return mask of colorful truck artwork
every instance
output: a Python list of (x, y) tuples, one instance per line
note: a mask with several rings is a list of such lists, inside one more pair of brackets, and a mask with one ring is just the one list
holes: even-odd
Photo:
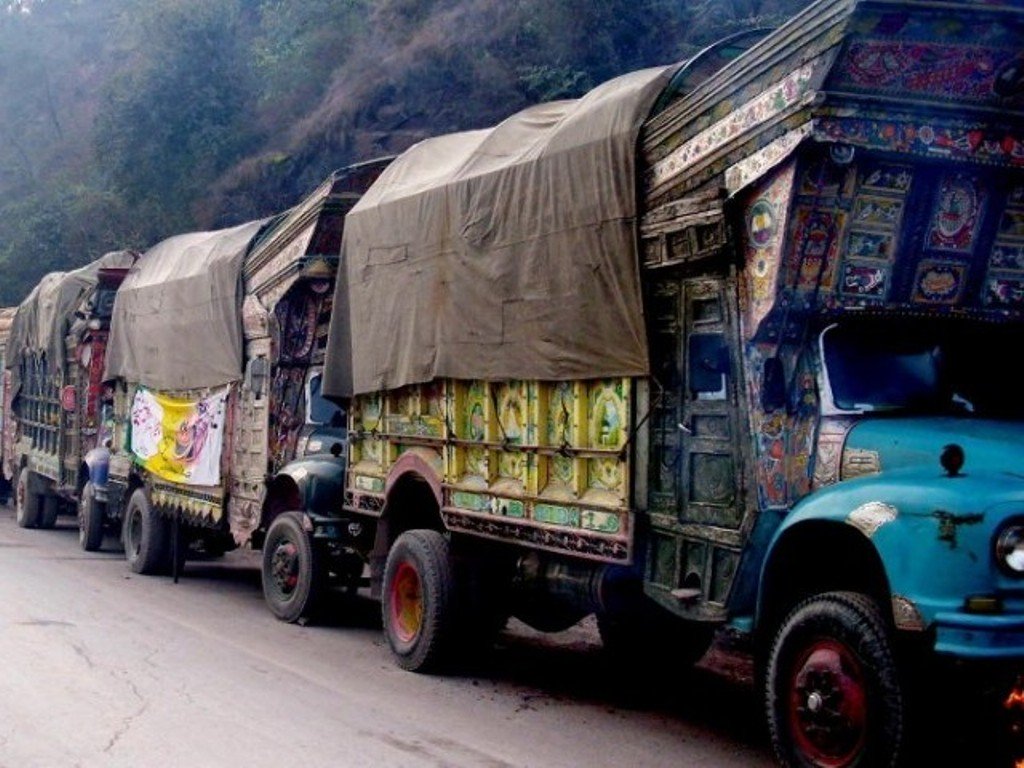
[(293, 485), (306, 511), (271, 531), (264, 552), (264, 593), (275, 614), (292, 621), (314, 610), (324, 588), (325, 560), (346, 554), (365, 563), (395, 661), (410, 670), (437, 669), (513, 615), (542, 630), (559, 630), (594, 612), (606, 644), (681, 665), (697, 660), (719, 628), (750, 642), (759, 664), (771, 737), (780, 762), (794, 766), (896, 765), (907, 755), (910, 660), (950, 661), (969, 669), (1000, 713), (1024, 664), (1024, 405), (1005, 361), (1024, 345), (1024, 10), (1017, 3), (831, 0), (815, 3), (777, 32), (726, 41), (679, 67), (634, 73), (601, 86), (580, 100), (533, 107), (492, 129), (430, 139), (401, 154), (348, 215), (325, 365), (324, 393), (349, 405), (348, 455), (292, 462), (273, 482)]
[(132, 251), (114, 251), (77, 270), (48, 274), (17, 309), (11, 325), (6, 370), (8, 385), (5, 402), (4, 469), (15, 484), (16, 520), (21, 527), (53, 527), (60, 512), (75, 512), (96, 461), (95, 449), (102, 445), (102, 374), (114, 293), (137, 256)]
[(81, 515), (87, 549), (100, 546), (105, 531), (120, 532), (129, 566), (138, 573), (176, 572), (191, 551), (219, 554), (244, 544), (259, 547), (273, 518), (295, 505), (287, 486), (268, 485), (267, 478), (288, 461), (308, 454), (341, 452), (345, 441), (345, 414), (320, 396), (320, 377), (345, 214), (388, 162), (380, 159), (337, 171), (298, 206), (268, 221), (245, 224), (223, 231), (182, 234), (161, 242), (143, 254), (117, 293), (104, 379), (112, 386), (112, 446), (102, 471), (90, 484), (91, 506)]
[(9, 501), (12, 488), (11, 479), (5, 467), (4, 458), (8, 451), (8, 441), (6, 437), (6, 414), (9, 409), (7, 398), (9, 374), (7, 372), (5, 363), (10, 330), (14, 315), (18, 311), (16, 307), (0, 308), (0, 504), (5, 504)]

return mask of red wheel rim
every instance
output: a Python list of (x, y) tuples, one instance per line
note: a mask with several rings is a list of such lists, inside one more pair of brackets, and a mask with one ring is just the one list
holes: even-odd
[(415, 568), (407, 562), (403, 562), (398, 565), (390, 590), (390, 614), (395, 635), (403, 644), (413, 640), (419, 632), (422, 625), (423, 613), (423, 598), (420, 578)]
[(861, 754), (866, 744), (868, 728), (868, 708), (866, 684), (862, 664), (847, 645), (832, 639), (821, 639), (812, 643), (798, 655), (790, 680), (789, 691), (789, 724), (796, 748), (815, 765), (824, 768), (843, 768), (851, 765)]
[(284, 596), (290, 596), (298, 584), (299, 562), (299, 555), (298, 548), (292, 541), (282, 540), (273, 552), (271, 564), (271, 574), (278, 591)]

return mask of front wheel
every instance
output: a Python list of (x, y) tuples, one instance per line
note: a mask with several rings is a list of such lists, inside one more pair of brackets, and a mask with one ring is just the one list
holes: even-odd
[(405, 670), (425, 672), (437, 669), (450, 659), (454, 648), (457, 622), (453, 573), (454, 566), (448, 539), (436, 530), (418, 529), (402, 533), (391, 547), (385, 567), (382, 612), (384, 631), (397, 664)]
[(16, 506), (16, 522), (19, 527), (26, 528), (35, 528), (39, 525), (41, 514), (41, 501), (40, 496), (36, 491), (31, 472), (27, 467), (23, 467), (18, 476), (15, 498)]
[(123, 523), (122, 535), (126, 558), (131, 569), (135, 573), (148, 575), (166, 572), (169, 561), (170, 525), (149, 502), (145, 489), (137, 487), (130, 497)]
[(889, 634), (877, 604), (864, 594), (835, 591), (812, 597), (797, 605), (783, 623), (774, 640), (769, 655), (765, 687), (765, 701), (772, 744), (781, 763), (792, 768), (852, 768), (856, 766), (898, 766), (905, 724), (903, 696)]
[(304, 528), (301, 513), (292, 511), (280, 514), (273, 522), (268, 530), (263, 549), (261, 578), (264, 596), (269, 608), (278, 619), (288, 622), (295, 622), (313, 615), (319, 606), (323, 592), (324, 573), (323, 558)]
[(78, 516), (79, 538), (82, 549), (89, 552), (97, 551), (101, 548), (103, 540), (103, 510), (95, 496), (95, 487), (92, 482), (88, 481), (82, 490), (78, 506)]

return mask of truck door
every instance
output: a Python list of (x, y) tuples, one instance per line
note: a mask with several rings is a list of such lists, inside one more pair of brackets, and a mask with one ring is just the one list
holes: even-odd
[(726, 601), (738, 566), (742, 531), (747, 516), (742, 455), (743, 435), (741, 397), (743, 387), (734, 279), (711, 277), (673, 279), (667, 277), (655, 283), (652, 296), (652, 350), (655, 384), (651, 396), (651, 423), (647, 497), (650, 532), (644, 590), (662, 605), (687, 618), (714, 620), (724, 618)]

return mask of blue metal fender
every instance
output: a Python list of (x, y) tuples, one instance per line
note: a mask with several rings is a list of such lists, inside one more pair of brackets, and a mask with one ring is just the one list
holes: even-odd
[[(908, 614), (894, 616), (897, 625), (919, 622), (922, 628), (936, 631), (936, 651), (964, 657), (997, 658), (1024, 657), (1024, 581), (1005, 575), (996, 565), (993, 552), (994, 537), (1005, 520), (1024, 514), (1024, 477), (1007, 473), (979, 473), (949, 476), (930, 468), (913, 467), (843, 482), (809, 495), (791, 511), (771, 540), (762, 570), (762, 585), (772, 564), (772, 556), (792, 533), (813, 522), (828, 522), (853, 528), (876, 551), (896, 607), (898, 601)], [(980, 596), (994, 596), (1000, 608), (997, 616), (965, 611), (965, 600)], [(758, 616), (764, 612), (763, 591), (758, 597)]]

